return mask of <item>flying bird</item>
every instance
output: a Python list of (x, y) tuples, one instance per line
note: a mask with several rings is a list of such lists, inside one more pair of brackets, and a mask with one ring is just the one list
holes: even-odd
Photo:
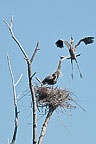
[(60, 74), (61, 66), (62, 61), (68, 57), (69, 56), (64, 57), (63, 55), (62, 57), (60, 57), (59, 65), (58, 66), (56, 72), (53, 73), (53, 74), (46, 77), (44, 77), (46, 78), (42, 81), (43, 85), (48, 84), (49, 85), (53, 85), (57, 83), (58, 78)]
[[(73, 78), (73, 61), (74, 59), (77, 64), (77, 67), (79, 71), (80, 75), (81, 79), (82, 78), (82, 74), (81, 74), (79, 66), (77, 61), (77, 57), (81, 55), (80, 54), (76, 55), (75, 52), (81, 42), (83, 42), (87, 45), (88, 44), (90, 44), (94, 42), (94, 37), (87, 37), (83, 38), (80, 40), (79, 41), (75, 46), (75, 48), (73, 48), (73, 46), (74, 42), (72, 36), (69, 42), (68, 42), (64, 40), (60, 40), (60, 39), (56, 42), (56, 46), (60, 48), (63, 48), (64, 47), (63, 43), (66, 43), (64, 44), (68, 47), (70, 55), (70, 56), (71, 57), (66, 59), (71, 59), (72, 71), (72, 80)], [(71, 44), (68, 43), (72, 42), (71, 43)]]

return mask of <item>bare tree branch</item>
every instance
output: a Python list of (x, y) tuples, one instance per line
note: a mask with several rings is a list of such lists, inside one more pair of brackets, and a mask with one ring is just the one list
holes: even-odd
[(31, 64), (32, 63), (28, 62), (28, 73), (29, 81), (29, 85), (32, 97), (33, 107), (33, 144), (36, 144), (37, 142), (37, 111), (36, 98), (34, 88), (32, 82), (32, 75), (31, 68)]
[(43, 85), (43, 84), (41, 80), (37, 77), (35, 77), (41, 85), (42, 87)]
[(10, 62), (8, 54), (7, 53), (7, 57), (9, 69), (12, 81), (13, 90), (14, 100), (15, 114), (15, 127), (13, 136), (11, 144), (14, 144), (16, 139), (17, 132), (18, 122), (18, 117), (17, 104), (16, 92), (15, 87), (13, 74), (11, 68)]
[(24, 74), (21, 74), (19, 79), (18, 80), (15, 84), (15, 88), (17, 86), (21, 79), (23, 75)]
[(11, 18), (10, 28), (12, 28), (13, 22), (13, 14)]
[(37, 72), (34, 72), (32, 75), (32, 79), (34, 77)]
[(18, 97), (17, 95), (17, 103), (18, 101), (18, 100), (22, 93), (19, 93)]
[(7, 26), (8, 27), (12, 37), (18, 45), (20, 49), (24, 55), (26, 60), (28, 59), (28, 57), (26, 53), (21, 45), (14, 35), (13, 30), (12, 32), (13, 19), (13, 15), (11, 18), (11, 22), (10, 27), (7, 22), (3, 19), (4, 22)]
[(43, 139), (45, 135), (46, 129), (48, 125), (48, 123), (53, 112), (54, 112), (54, 108), (51, 107), (49, 110), (48, 114), (47, 114), (46, 118), (42, 127), (42, 129), (38, 142), (38, 144), (42, 144)]
[(38, 42), (35, 50), (30, 61), (32, 64), (32, 62), (37, 51), (38, 50), (40, 49), (38, 49), (39, 43), (40, 42)]
[(33, 144), (36, 144), (37, 142), (37, 110), (36, 99), (34, 89), (32, 82), (32, 75), (31, 68), (31, 64), (36, 53), (38, 49), (39, 43), (40, 42), (38, 42), (35, 50), (31, 59), (30, 61), (29, 59), (23, 48), (16, 38), (15, 37), (12, 30), (13, 18), (13, 17), (12, 15), (10, 27), (8, 24), (3, 18), (3, 20), (9, 29), (10, 32), (12, 37), (14, 40), (18, 45), (23, 54), (24, 55), (27, 62), (28, 68), (28, 73), (29, 81), (29, 85), (31, 93), (33, 105)]

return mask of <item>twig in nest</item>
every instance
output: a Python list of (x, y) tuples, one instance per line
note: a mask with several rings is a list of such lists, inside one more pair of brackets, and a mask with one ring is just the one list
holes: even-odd
[(45, 110), (49, 110), (47, 109), (51, 107), (50, 106), (54, 108), (55, 109), (59, 107), (65, 110), (68, 109), (72, 109), (76, 108), (76, 104), (77, 105), (85, 111), (76, 101), (76, 100), (72, 98), (73, 94), (72, 92), (67, 89), (63, 89), (56, 87), (55, 88), (48, 86), (50, 87), (46, 87), (42, 86), (44, 87), (37, 85), (35, 87), (35, 92), (37, 100), (37, 104), (38, 108), (43, 108), (41, 109), (45, 108)]
[(68, 104), (69, 97), (71, 96), (72, 92), (68, 91), (67, 89), (63, 89), (63, 90), (57, 87), (56, 88), (48, 87), (42, 87), (36, 86), (36, 97), (38, 97), (38, 103), (37, 101), (38, 105), (38, 106), (45, 107), (49, 106), (49, 107), (51, 106), (55, 108), (60, 107), (58, 106), (62, 107), (66, 108), (65, 107), (69, 108), (71, 106), (69, 102)]

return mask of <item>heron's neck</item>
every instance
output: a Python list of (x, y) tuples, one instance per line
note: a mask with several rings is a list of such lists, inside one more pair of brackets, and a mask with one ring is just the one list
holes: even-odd
[(71, 48), (73, 48), (73, 43), (74, 45), (73, 41), (71, 44)]
[(57, 70), (58, 71), (60, 71), (61, 68), (62, 58), (59, 62), (59, 64)]

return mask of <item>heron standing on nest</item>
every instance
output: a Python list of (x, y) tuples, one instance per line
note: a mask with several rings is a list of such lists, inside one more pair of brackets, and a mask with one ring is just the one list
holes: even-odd
[(69, 56), (64, 57), (63, 55), (61, 58), (60, 56), (60, 59), (58, 67), (56, 71), (56, 72), (53, 73), (53, 74), (46, 77), (44, 77), (46, 78), (42, 81), (43, 85), (48, 84), (49, 85), (53, 85), (57, 83), (58, 78), (60, 74), (61, 66), (62, 61), (68, 57)]
[(68, 47), (69, 51), (71, 57), (66, 59), (71, 59), (72, 69), (72, 80), (73, 78), (73, 60), (75, 60), (76, 61), (78, 70), (79, 70), (80, 76), (82, 79), (82, 73), (81, 75), (80, 69), (78, 64), (77, 59), (76, 57), (80, 56), (80, 54), (76, 55), (75, 52), (80, 43), (83, 42), (87, 45), (88, 44), (90, 44), (94, 42), (94, 37), (87, 37), (83, 38), (80, 40), (79, 41), (75, 46), (75, 48), (73, 48), (73, 46), (74, 42), (72, 36), (69, 42), (71, 42), (71, 44), (70, 44), (66, 41), (65, 40), (61, 40), (59, 39), (56, 43), (57, 47), (62, 48), (63, 48), (63, 41), (67, 47)]

